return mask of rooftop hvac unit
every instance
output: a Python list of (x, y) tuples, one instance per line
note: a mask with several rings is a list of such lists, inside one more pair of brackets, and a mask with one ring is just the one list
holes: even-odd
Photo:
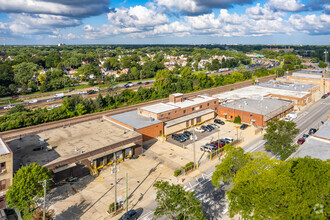
[(150, 121), (154, 121), (154, 118), (150, 117)]

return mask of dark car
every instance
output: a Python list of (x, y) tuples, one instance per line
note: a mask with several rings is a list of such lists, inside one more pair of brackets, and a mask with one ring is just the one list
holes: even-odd
[(145, 86), (146, 85), (150, 84), (150, 82), (145, 82)]
[(223, 120), (218, 119), (214, 119), (214, 122), (219, 124), (224, 125), (226, 123), (222, 121)]
[(240, 127), (241, 130), (245, 130), (248, 126), (247, 124), (242, 124)]
[(208, 127), (203, 125), (203, 126), (200, 127), (205, 131), (211, 132), (213, 130)]
[(328, 94), (324, 94), (321, 98), (324, 99), (328, 97)]
[(299, 138), (297, 142), (299, 144), (303, 144), (305, 142), (305, 138)]
[(188, 131), (184, 131), (183, 133), (188, 136), (189, 136), (189, 137), (193, 135), (192, 133)]
[(70, 88), (68, 91), (70, 92), (75, 90), (75, 88)]
[(138, 214), (135, 210), (131, 210), (127, 212), (122, 216), (121, 217), (119, 220), (134, 220), (132, 219), (136, 220), (138, 218)]
[(206, 128), (207, 126), (210, 130), (211, 128), (211, 131), (215, 129), (214, 127), (210, 125), (206, 125)]
[(189, 136), (188, 136), (185, 134), (177, 134), (186, 140), (189, 140)]
[(173, 137), (171, 138), (177, 141), (182, 142), (186, 141), (186, 139), (185, 139), (179, 135), (175, 134), (174, 134), (170, 137)]
[(310, 129), (308, 134), (311, 135), (316, 133), (317, 129), (313, 128)]
[(143, 82), (138, 82), (137, 85), (141, 85), (142, 83)]
[(308, 134), (304, 134), (303, 137), (304, 138), (308, 138), (310, 136)]

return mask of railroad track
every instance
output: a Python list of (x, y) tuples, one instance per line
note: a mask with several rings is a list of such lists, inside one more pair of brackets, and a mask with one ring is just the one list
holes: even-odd
[[(112, 115), (126, 112), (131, 111), (143, 106), (150, 105), (163, 102), (168, 102), (169, 98), (160, 99), (128, 106), (122, 107), (117, 109), (113, 109), (101, 112), (94, 113), (61, 120), (27, 127), (20, 128), (2, 132), (0, 132), (0, 136), (5, 140), (8, 140), (21, 137), (32, 134), (61, 127), (71, 126), (72, 125), (88, 121), (102, 118), (103, 115)], [(208, 94), (212, 95), (229, 91), (233, 89), (237, 89), (251, 85), (251, 81), (249, 79), (248, 81), (240, 82), (233, 84), (198, 91), (184, 94), (184, 98), (190, 98), (198, 96), (196, 95)], [(259, 82), (265, 82), (269, 80), (274, 78), (274, 75), (258, 78)]]

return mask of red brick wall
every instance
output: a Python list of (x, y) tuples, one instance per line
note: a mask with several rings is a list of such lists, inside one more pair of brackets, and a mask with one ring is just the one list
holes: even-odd
[(155, 138), (163, 134), (163, 123), (159, 123), (151, 126), (136, 130), (138, 132), (142, 134), (143, 136), (143, 142), (147, 141), (153, 138)]
[[(240, 111), (242, 110), (233, 109), (221, 106), (219, 106), (218, 109), (218, 113), (219, 117), (231, 120), (233, 120), (236, 118), (234, 117), (240, 116), (241, 118), (242, 123), (252, 124), (251, 123), (251, 119), (255, 120), (254, 124), (257, 126), (265, 126), (265, 124), (263, 122), (263, 116), (259, 114), (253, 114), (252, 112), (252, 117), (250, 112)], [(224, 115), (226, 112), (227, 116)]]

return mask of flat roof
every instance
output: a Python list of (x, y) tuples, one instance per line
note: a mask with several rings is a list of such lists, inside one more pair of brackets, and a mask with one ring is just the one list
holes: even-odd
[(314, 135), (314, 136), (329, 140), (330, 142), (330, 120), (327, 120)]
[(175, 94), (170, 94), (176, 97), (178, 96), (182, 96), (184, 94), (180, 93), (173, 93)]
[(159, 104), (155, 104), (147, 106), (141, 107), (140, 109), (144, 110), (158, 114), (159, 113), (170, 111), (174, 109), (175, 109), (179, 108), (176, 106), (170, 105), (163, 103), (157, 103)]
[(165, 103), (160, 103), (152, 105), (141, 107), (140, 109), (148, 111), (156, 114), (173, 110), (173, 109), (184, 108), (195, 105), (203, 103), (208, 101), (215, 100), (216, 100), (216, 98), (207, 96), (205, 95), (200, 95), (195, 98), (189, 99), (185, 99), (181, 102), (177, 102), (175, 103), (171, 102)]
[(9, 154), (11, 152), (9, 148), (8, 148), (6, 144), (0, 136), (0, 156), (2, 155)]
[(280, 89), (270, 88), (257, 85), (254, 85), (250, 86), (219, 94), (213, 95), (214, 98), (217, 98), (221, 100), (228, 100), (232, 99), (234, 100), (244, 98), (256, 98), (265, 96), (273, 94), (276, 95), (286, 96), (298, 98), (301, 98), (311, 93), (309, 92), (299, 91), (295, 91)]
[(263, 115), (267, 115), (277, 110), (292, 104), (292, 102), (290, 101), (280, 99), (272, 98), (265, 97), (265, 98), (262, 97), (258, 99), (252, 99), (244, 98), (220, 104), (220, 106), (227, 107), (227, 108), (241, 110), (247, 112)]
[(271, 80), (263, 83), (259, 83), (258, 86), (260, 86), (270, 88), (280, 89), (294, 91), (305, 91), (310, 89), (318, 85), (312, 84), (296, 83), (280, 81)]
[(200, 104), (209, 101), (216, 100), (216, 98), (207, 96), (205, 95), (200, 95), (195, 98), (189, 99), (187, 99), (182, 102), (172, 103), (173, 102), (166, 103), (169, 105), (175, 106), (180, 108), (184, 108), (198, 104)]
[(136, 130), (153, 125), (160, 123), (162, 123), (162, 121), (155, 119), (153, 119), (152, 121), (150, 117), (143, 116), (138, 114), (137, 110), (132, 110), (134, 111), (131, 111), (119, 114), (108, 116), (110, 118), (124, 124), (134, 128)]
[(170, 127), (175, 125), (189, 120), (194, 118), (208, 114), (214, 112), (214, 110), (210, 109), (207, 109), (194, 113), (171, 120), (170, 120), (166, 122), (164, 122), (164, 126), (166, 127)]
[(329, 159), (330, 157), (330, 141), (324, 140), (321, 139), (316, 137), (311, 136), (307, 138), (306, 142), (302, 144), (296, 152), (289, 157), (302, 157), (309, 156), (313, 158), (317, 158), (325, 161)]
[[(60, 128), (49, 130), (36, 134), (24, 136), (21, 140), (17, 139), (7, 142), (7, 143), (14, 153), (14, 161), (24, 164), (28, 164), (33, 162), (37, 162), (41, 165), (47, 165), (62, 161), (76, 156), (83, 153), (87, 153), (95, 150), (100, 149), (115, 143), (119, 143), (128, 139), (140, 136), (143, 136), (137, 132), (126, 129), (114, 123), (99, 119), (73, 125), (69, 127)], [(39, 148), (41, 138), (45, 142), (42, 146), (49, 146), (53, 147), (53, 150), (49, 151), (44, 150), (34, 151), (34, 149)]]

